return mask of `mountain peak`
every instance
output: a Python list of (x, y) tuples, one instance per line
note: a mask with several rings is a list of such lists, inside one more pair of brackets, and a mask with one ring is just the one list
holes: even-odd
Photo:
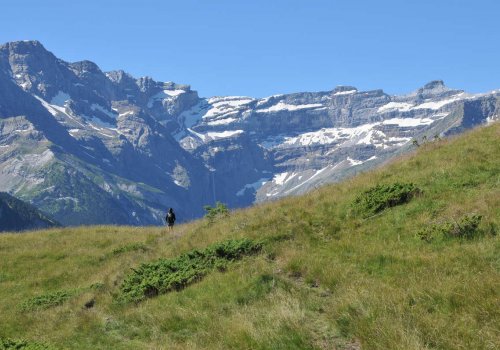
[(98, 65), (91, 61), (87, 60), (83, 60), (76, 62), (70, 63), (70, 66), (77, 72), (75, 73), (81, 74), (86, 72), (97, 73), (102, 74), (102, 72)]
[(425, 90), (446, 89), (448, 89), (444, 83), (444, 81), (442, 80), (433, 80), (424, 85), (422, 89)]
[(463, 92), (463, 90), (458, 90), (447, 87), (443, 81), (444, 80), (434, 80), (427, 83), (416, 91), (409, 95), (412, 96), (419, 96), (424, 99), (450, 96), (455, 94)]
[(357, 91), (357, 87), (349, 86), (340, 85), (336, 87), (335, 88), (333, 91), (334, 93), (350, 91)]
[(23, 40), (25, 41), (20, 41), (8, 42), (2, 45), (0, 45), (0, 49), (8, 49), (9, 51), (18, 53), (23, 54), (29, 53), (34, 50), (40, 50), (47, 51), (43, 45), (37, 40)]

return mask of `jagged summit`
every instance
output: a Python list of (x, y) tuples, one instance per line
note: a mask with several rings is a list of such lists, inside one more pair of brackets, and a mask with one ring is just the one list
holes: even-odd
[(447, 87), (445, 85), (443, 80), (434, 80), (429, 82), (423, 86), (423, 90), (440, 89), (447, 89)]
[(20, 40), (22, 41), (18, 41), (8, 42), (0, 45), (0, 49), (4, 48), (8, 48), (10, 50), (23, 50), (42, 49), (46, 50), (42, 43), (40, 41), (36, 40)]
[(451, 88), (445, 85), (444, 80), (432, 80), (420, 88), (406, 96), (411, 97), (417, 97), (420, 101), (427, 100), (435, 98), (442, 98), (459, 94), (464, 92), (464, 90), (460, 90)]
[(86, 72), (103, 74), (103, 73), (96, 63), (93, 62), (88, 60), (84, 60), (75, 62), (69, 64), (71, 68), (72, 68), (77, 72), (81, 74), (82, 73), (86, 73)]
[(343, 92), (357, 91), (358, 89), (356, 87), (350, 86), (339, 85), (338, 87), (337, 85), (333, 91), (334, 93)]

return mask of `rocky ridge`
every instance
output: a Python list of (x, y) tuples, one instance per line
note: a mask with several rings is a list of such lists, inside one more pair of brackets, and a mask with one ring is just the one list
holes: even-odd
[(175, 207), (183, 220), (200, 217), (203, 205), (222, 201), (233, 207), (243, 207), (253, 203), (306, 192), (322, 184), (335, 181), (372, 167), (412, 147), (412, 140), (446, 136), (499, 118), (500, 90), (482, 94), (472, 94), (446, 87), (442, 81), (432, 81), (409, 95), (393, 96), (380, 90), (360, 91), (347, 85), (323, 92), (307, 92), (258, 98), (234, 96), (202, 98), (187, 85), (156, 81), (147, 77), (137, 79), (122, 71), (102, 72), (97, 65), (89, 61), (69, 63), (57, 58), (36, 41), (10, 43), (0, 46), (0, 191), (6, 191), (37, 206), (64, 224), (109, 223), (140, 225), (161, 224), (166, 207)]

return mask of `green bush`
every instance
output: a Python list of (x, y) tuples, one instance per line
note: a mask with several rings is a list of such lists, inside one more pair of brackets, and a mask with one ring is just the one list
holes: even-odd
[(49, 293), (37, 296), (24, 301), (19, 306), (21, 311), (31, 311), (42, 310), (57, 306), (62, 304), (74, 296), (86, 291), (95, 291), (100, 290), (104, 287), (103, 283), (98, 282), (94, 283), (88, 287), (78, 288), (70, 290), (62, 290)]
[(0, 350), (54, 350), (57, 348), (36, 342), (33, 342), (25, 340), (21, 340), (5, 339), (0, 338)]
[(205, 275), (214, 269), (224, 270), (229, 262), (242, 258), (243, 256), (252, 254), (260, 250), (262, 245), (249, 239), (242, 239), (238, 240), (230, 240), (212, 245), (203, 250), (192, 250), (172, 259), (161, 259), (155, 262), (143, 264), (136, 270), (133, 269), (133, 273), (126, 277), (120, 288), (119, 301), (133, 301), (137, 302), (148, 297), (153, 297), (174, 290), (179, 290), (199, 280)]
[(363, 192), (356, 197), (352, 205), (355, 211), (358, 212), (365, 217), (368, 217), (378, 213), (387, 208), (403, 204), (408, 202), (417, 194), (422, 191), (413, 183), (395, 183), (388, 185), (378, 185)]
[(208, 205), (204, 206), (204, 210), (206, 211), (205, 218), (207, 218), (210, 224), (214, 222), (218, 219), (223, 218), (229, 216), (229, 211), (228, 207), (224, 204), (218, 201), (217, 200), (215, 207), (212, 207)]
[(25, 301), (19, 306), (22, 311), (30, 311), (46, 309), (55, 306), (60, 305), (69, 299), (77, 293), (77, 290), (63, 290), (45, 294), (31, 298)]
[(421, 239), (427, 242), (430, 242), (438, 238), (453, 238), (472, 239), (482, 234), (482, 232), (479, 228), (479, 225), (482, 219), (482, 216), (473, 214), (475, 215), (464, 215), (459, 221), (436, 224), (431, 225), (417, 232), (416, 236)]
[(467, 216), (462, 217), (460, 221), (456, 223), (456, 229), (451, 233), (456, 237), (460, 238), (471, 239), (482, 233), (479, 229), (479, 225), (482, 219), (482, 215), (473, 215), (469, 216), (465, 215)]

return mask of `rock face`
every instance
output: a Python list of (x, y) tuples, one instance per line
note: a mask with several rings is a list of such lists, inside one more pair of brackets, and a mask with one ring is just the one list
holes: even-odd
[(60, 224), (53, 219), (42, 213), (35, 207), (16, 198), (6, 193), (0, 192), (0, 232), (11, 231), (9, 232), (36, 229), (40, 229), (60, 226)]
[(306, 192), (322, 184), (335, 181), (372, 167), (411, 148), (413, 139), (440, 137), (499, 119), (500, 91), (474, 95), (446, 87), (442, 81), (432, 81), (409, 95), (391, 96), (381, 90), (359, 91), (355, 87), (341, 86), (331, 91), (270, 96), (262, 99), (237, 96), (202, 98), (187, 85), (159, 82), (147, 77), (137, 79), (122, 71), (102, 72), (96, 64), (88, 61), (69, 63), (58, 59), (37, 41), (7, 43), (0, 47), (0, 191), (6, 191), (32, 203), (65, 224), (110, 223), (140, 225), (161, 224), (167, 207), (174, 207), (181, 221), (201, 216), (203, 205), (221, 201), (233, 207), (243, 207), (253, 203)]

